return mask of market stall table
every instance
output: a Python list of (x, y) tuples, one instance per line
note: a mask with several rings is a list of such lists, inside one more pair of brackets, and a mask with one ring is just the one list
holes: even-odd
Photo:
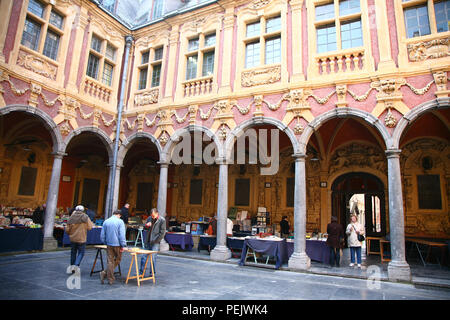
[[(445, 249), (447, 248), (447, 244), (445, 243), (431, 241), (423, 239), (413, 238), (406, 238), (405, 240), (408, 242), (412, 242), (413, 244), (416, 248), (423, 264), (425, 266), (427, 265), (426, 261), (428, 260), (432, 252), (432, 248), (437, 248), (441, 249), (441, 260), (444, 261), (445, 257)], [(419, 245), (425, 246), (427, 249), (427, 255), (425, 259), (424, 259)], [(441, 264), (440, 261), (438, 257), (436, 257), (439, 265), (441, 268)]]
[(8, 228), (0, 229), (0, 252), (8, 252), (42, 250), (43, 246), (43, 232), (41, 228), (15, 227), (17, 228)]
[[(203, 250), (208, 250), (209, 253), (216, 245), (216, 236), (206, 235), (201, 235), (199, 240), (198, 247), (198, 251)], [(243, 249), (244, 241), (245, 238), (241, 237), (227, 237), (227, 247), (231, 250), (233, 257), (238, 257), (238, 254), (234, 251), (237, 250), (241, 250)]]
[[(102, 228), (100, 227), (95, 227), (93, 228), (87, 232), (87, 238), (86, 245), (102, 244), (102, 242), (100, 238)], [(64, 231), (63, 241), (63, 245), (69, 245), (71, 244), (70, 239), (67, 233)]]
[(270, 240), (262, 238), (245, 238), (241, 256), (239, 264), (241, 266), (245, 265), (246, 260), (249, 253), (247, 248), (251, 248), (254, 258), (256, 264), (257, 262), (255, 253), (260, 253), (267, 256), (266, 264), (268, 264), (269, 256), (275, 257), (276, 261), (275, 266), (276, 269), (279, 269), (284, 262), (285, 264), (288, 260), (286, 243), (286, 239), (274, 240), (272, 239)]
[[(328, 246), (324, 240), (320, 240), (306, 239), (306, 253), (310, 259), (319, 262), (328, 264), (330, 261), (330, 250)], [(290, 238), (287, 242), (287, 249), (288, 259), (293, 254), (294, 250), (294, 240)]]
[[(157, 253), (157, 251), (144, 250), (139, 248), (134, 248), (130, 249), (124, 250), (130, 253), (132, 257), (126, 281), (126, 285), (130, 279), (136, 279), (137, 281), (138, 286), (140, 286), (140, 282), (148, 280), (153, 280), (153, 283), (155, 283), (155, 275), (153, 262), (152, 255)], [(147, 255), (146, 261), (144, 267), (142, 274), (139, 274), (139, 271), (138, 262), (137, 258), (139, 254), (143, 254)], [(145, 278), (144, 276), (146, 271), (147, 265), (149, 260), (150, 260), (151, 272), (152, 276), (150, 277)], [(131, 276), (130, 278), (131, 269), (132, 271), (133, 264), (135, 264), (136, 272), (136, 276)]]
[[(183, 251), (184, 250), (191, 251), (194, 244), (193, 242), (192, 235), (188, 233), (181, 233), (183, 232), (177, 233), (173, 233), (167, 232), (169, 233), (166, 233), (164, 238), (171, 248), (173, 252), (174, 250), (173, 245), (179, 245)], [(144, 238), (145, 240), (145, 235)]]
[[(97, 250), (95, 259), (90, 273), (90, 276), (92, 276), (92, 274), (104, 271), (104, 266), (102, 254), (102, 250), (106, 250), (108, 246), (104, 245), (96, 245), (93, 247), (97, 249)], [(94, 270), (98, 257), (100, 257), (101, 266), (101, 270), (94, 271)], [(118, 266), (119, 271), (114, 273), (120, 275), (121, 277), (121, 274), (120, 263)]]

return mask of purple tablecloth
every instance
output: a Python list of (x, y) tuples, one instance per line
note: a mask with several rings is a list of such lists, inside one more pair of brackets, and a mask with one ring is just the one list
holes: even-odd
[[(198, 251), (203, 250), (212, 250), (216, 245), (216, 237), (214, 236), (200, 236), (198, 246)], [(244, 241), (245, 240), (237, 239), (231, 239), (227, 236), (227, 247), (231, 249), (243, 249)]]
[(193, 241), (191, 234), (185, 233), (181, 234), (175, 233), (166, 233), (165, 235), (165, 239), (169, 245), (180, 245), (181, 249), (191, 251), (194, 244)]
[[(325, 241), (315, 240), (306, 240), (306, 253), (310, 258), (312, 260), (328, 264), (330, 260), (330, 250)], [(288, 258), (291, 256), (294, 250), (294, 242), (287, 242), (287, 250)]]
[(241, 266), (245, 265), (245, 260), (248, 248), (249, 247), (255, 252), (261, 253), (264, 255), (272, 256), (276, 257), (276, 262), (275, 266), (277, 270), (280, 268), (282, 264), (288, 262), (288, 256), (287, 251), (286, 240), (284, 239), (281, 241), (264, 240), (256, 239), (245, 239), (239, 264)]
[(43, 232), (41, 228), (12, 228), (10, 229), (0, 229), (0, 252), (28, 251), (37, 250), (42, 250), (43, 246)]

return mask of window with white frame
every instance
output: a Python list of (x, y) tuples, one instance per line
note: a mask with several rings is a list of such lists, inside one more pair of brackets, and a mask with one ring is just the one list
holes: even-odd
[(37, 0), (29, 0), (21, 42), (22, 45), (30, 49), (38, 52), (53, 60), (57, 60), (61, 38), (63, 34), (64, 16), (55, 10), (51, 4), (46, 4)]
[(361, 7), (360, 0), (333, 0), (328, 3), (315, 6), (315, 16), (316, 38), (317, 53), (322, 53), (339, 50), (354, 48), (363, 46), (363, 38), (361, 16)]
[(260, 20), (247, 23), (244, 44), (245, 42), (245, 68), (250, 68), (259, 66), (263, 64), (273, 64), (281, 62), (281, 17), (278, 16), (267, 18), (261, 16)]
[(113, 82), (113, 75), (116, 64), (116, 55), (117, 49), (110, 43), (106, 40), (101, 38), (93, 33), (91, 41), (87, 66), (86, 75), (99, 81), (108, 86), (112, 86)]
[(402, 0), (404, 20), (405, 22), (406, 37), (411, 38), (449, 31), (450, 13), (450, 0)]
[(163, 14), (163, 9), (164, 1), (162, 0), (154, 0), (153, 7), (153, 13), (152, 17), (153, 19), (157, 19), (161, 17)]
[(188, 52), (186, 55), (186, 74), (185, 79), (188, 80), (194, 79), (200, 77), (204, 77), (213, 76), (214, 72), (215, 51), (216, 39), (216, 33), (206, 34), (201, 33), (198, 37), (192, 38), (188, 40)]
[[(138, 90), (143, 90), (147, 88), (149, 82), (151, 87), (157, 87), (160, 85), (162, 64), (163, 56), (163, 47), (153, 48), (146, 50), (141, 53), (141, 62), (138, 68), (139, 70)], [(149, 75), (151, 77), (149, 80)]]

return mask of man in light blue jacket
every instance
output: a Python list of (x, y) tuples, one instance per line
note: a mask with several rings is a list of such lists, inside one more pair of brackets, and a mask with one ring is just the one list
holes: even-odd
[(115, 268), (120, 264), (122, 253), (127, 246), (126, 242), (125, 233), (125, 225), (121, 217), (121, 210), (116, 210), (111, 217), (104, 222), (102, 227), (101, 236), (101, 241), (107, 245), (107, 272), (103, 271), (100, 272), (100, 277), (102, 285), (106, 276), (111, 286), (115, 281), (114, 272)]

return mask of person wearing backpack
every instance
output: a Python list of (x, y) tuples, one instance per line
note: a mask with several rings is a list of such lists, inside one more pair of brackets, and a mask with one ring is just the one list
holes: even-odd
[(350, 248), (350, 252), (351, 260), (350, 267), (353, 267), (355, 264), (355, 253), (357, 258), (356, 260), (358, 268), (361, 268), (361, 251), (362, 241), (364, 241), (364, 235), (365, 231), (362, 225), (357, 222), (357, 215), (351, 215), (351, 223), (346, 227), (346, 232), (348, 239), (348, 245)]

